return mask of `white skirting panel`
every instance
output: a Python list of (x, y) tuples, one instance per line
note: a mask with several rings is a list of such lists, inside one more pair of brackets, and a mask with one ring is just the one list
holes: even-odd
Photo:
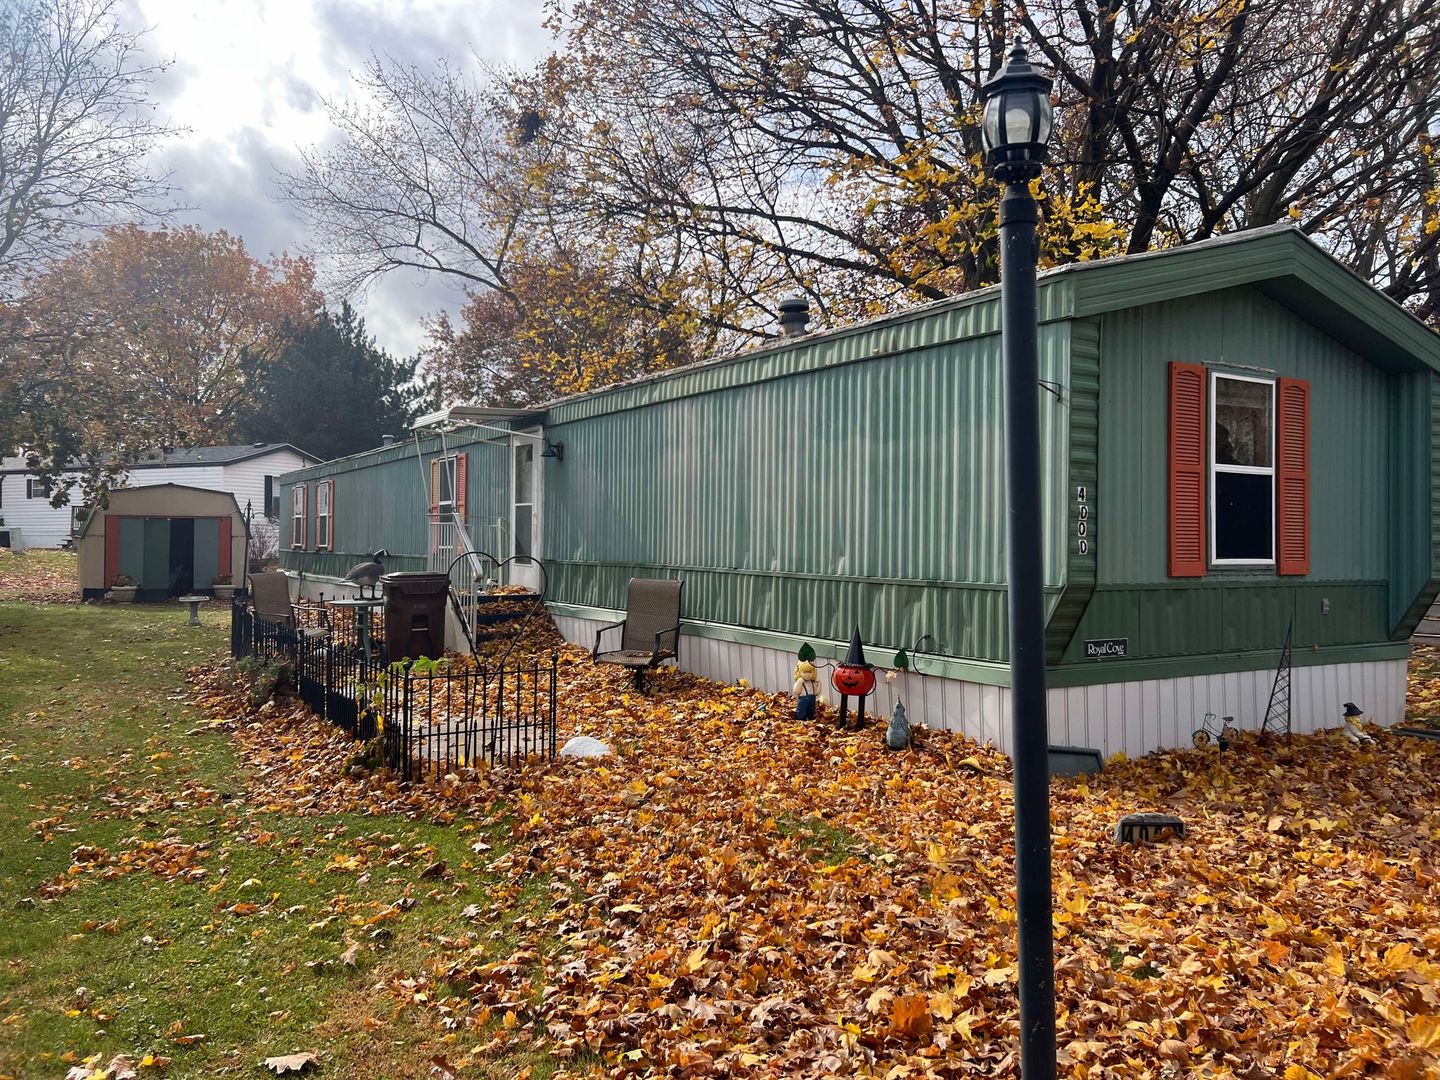
[[(1233, 717), (1242, 731), (1260, 728), (1274, 681), (1273, 669), (1052, 689), (1047, 693), (1051, 743), (1092, 747), (1109, 756), (1121, 751), (1133, 758), (1158, 749), (1191, 745), (1191, 735), (1208, 712)], [(1370, 719), (1388, 725), (1403, 717), (1407, 663), (1403, 659), (1357, 663), (1295, 667), (1292, 672), (1292, 723), (1298, 733), (1339, 726), (1346, 701), (1354, 701)], [(1008, 688), (909, 673), (888, 684), (882, 677), (867, 707), (887, 717), (897, 696), (903, 699), (911, 721), (955, 731), (1008, 752), (1010, 737), (1010, 697)], [(682, 636), (679, 661), (682, 669), (719, 682), (733, 683), (742, 677), (757, 688), (788, 693), (792, 687), (795, 656), (779, 650), (703, 637)], [(599, 621), (557, 616), (553, 619), (565, 639), (590, 648)], [(838, 698), (826, 682), (824, 699), (835, 705)]]

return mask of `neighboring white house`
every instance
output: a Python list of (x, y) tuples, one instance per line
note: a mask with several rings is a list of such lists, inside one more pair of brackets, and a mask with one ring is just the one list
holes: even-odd
[[(276, 476), (319, 462), (290, 444), (256, 443), (243, 445), (170, 449), (149, 453), (130, 467), (121, 486), (134, 487), (175, 484), (232, 493), (243, 514), (248, 504), (253, 510), (253, 521), (263, 529), (266, 522), (276, 521)], [(27, 469), (24, 457), (0, 458), (0, 517), (4, 523), (2, 531), (18, 531), (21, 547), (53, 548), (62, 545), (72, 534), (72, 523), (83, 511), (73, 506), (53, 507), (43, 484)], [(79, 494), (77, 489), (71, 495), (78, 502)]]

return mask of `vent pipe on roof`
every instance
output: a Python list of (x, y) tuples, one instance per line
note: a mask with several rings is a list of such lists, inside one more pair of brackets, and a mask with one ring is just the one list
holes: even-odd
[(809, 302), (807, 297), (801, 294), (793, 294), (779, 303), (779, 323), (782, 336), (797, 337), (806, 335), (809, 319)]
[(382, 446), (386, 446), (386, 447), (394, 445), (396, 441), (396, 437), (390, 434), (382, 435)]

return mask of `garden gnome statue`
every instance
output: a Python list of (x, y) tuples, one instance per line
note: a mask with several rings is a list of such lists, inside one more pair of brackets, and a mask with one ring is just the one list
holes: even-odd
[(912, 737), (910, 726), (903, 702), (897, 699), (886, 732), (886, 747), (892, 750), (901, 750), (910, 746)]
[(820, 686), (818, 672), (812, 660), (800, 659), (795, 669), (795, 679), (792, 690), (796, 703), (794, 716), (798, 720), (814, 720), (816, 715), (817, 701)]

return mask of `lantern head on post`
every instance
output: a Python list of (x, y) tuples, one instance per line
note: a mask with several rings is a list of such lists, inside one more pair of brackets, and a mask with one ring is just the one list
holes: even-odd
[(1026, 182), (1040, 175), (1053, 122), (1049, 97), (1052, 81), (1030, 65), (1023, 44), (1017, 39), (999, 73), (983, 85), (984, 108), (982, 134), (989, 166), (997, 179), (1005, 184)]

